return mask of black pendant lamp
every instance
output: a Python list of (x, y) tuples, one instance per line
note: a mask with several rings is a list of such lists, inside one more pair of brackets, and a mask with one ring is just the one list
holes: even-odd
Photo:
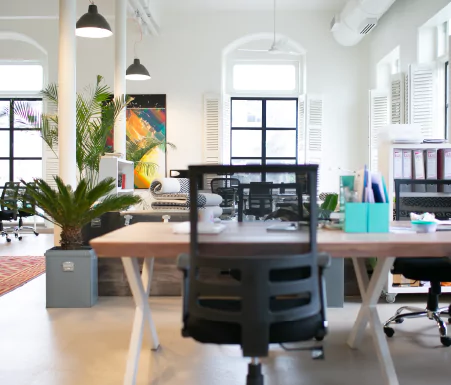
[(142, 42), (142, 31), (141, 24), (135, 20), (139, 28), (140, 32), (140, 41), (135, 41), (134, 48), (134, 56), (135, 54), (134, 62), (127, 69), (125, 79), (130, 80), (139, 81), (152, 79), (148, 71), (145, 66), (141, 64), (139, 59), (137, 58), (136, 49), (136, 44)]
[(113, 35), (111, 28), (108, 22), (102, 15), (98, 13), (97, 7), (92, 1), (88, 8), (88, 12), (79, 19), (76, 24), (76, 35), (81, 37), (94, 38), (103, 38), (108, 37)]
[(147, 80), (151, 79), (151, 77), (148, 71), (145, 67), (145, 66), (141, 64), (139, 59), (135, 58), (133, 64), (130, 65), (127, 69), (125, 78), (128, 80)]

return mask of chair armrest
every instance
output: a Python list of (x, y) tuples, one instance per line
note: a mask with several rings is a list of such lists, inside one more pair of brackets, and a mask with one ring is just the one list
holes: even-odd
[(317, 261), (318, 259), (318, 266), (323, 269), (328, 268), (330, 267), (331, 263), (331, 258), (329, 254), (325, 253), (319, 253), (318, 256)]
[(177, 269), (181, 271), (185, 272), (189, 271), (190, 265), (190, 256), (187, 254), (180, 254), (177, 259)]

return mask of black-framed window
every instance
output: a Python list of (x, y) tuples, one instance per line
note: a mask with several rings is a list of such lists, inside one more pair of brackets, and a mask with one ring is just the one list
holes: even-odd
[(5, 182), (10, 181), (19, 181), (22, 179), (26, 181), (32, 181), (33, 178), (42, 177), (42, 151), (43, 145), (39, 130), (27, 123), (27, 119), (21, 118), (19, 114), (14, 113), (16, 105), (21, 104), (30, 108), (34, 111), (42, 112), (42, 99), (38, 98), (0, 98), (0, 188), (3, 188)]
[[(262, 164), (297, 164), (298, 160), (298, 98), (256, 98), (234, 97), (231, 100), (231, 165)], [(280, 175), (262, 174), (264, 175), (240, 176), (241, 182), (259, 181), (290, 182), (290, 175)]]
[(448, 74), (449, 68), (449, 62), (448, 60), (445, 64), (445, 121), (445, 139), (448, 139), (449, 135), (449, 115), (448, 117), (449, 111), (449, 72)]

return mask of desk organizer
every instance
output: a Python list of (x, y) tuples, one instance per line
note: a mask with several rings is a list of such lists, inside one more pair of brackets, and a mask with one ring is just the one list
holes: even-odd
[(351, 233), (385, 233), (389, 232), (389, 203), (345, 203), (345, 212), (344, 231)]

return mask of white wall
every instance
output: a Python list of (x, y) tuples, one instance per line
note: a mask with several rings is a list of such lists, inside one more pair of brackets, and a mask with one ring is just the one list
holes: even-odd
[(369, 53), (370, 75), (370, 83), (372, 88), (376, 88), (377, 84), (376, 66), (379, 61), (390, 52), (399, 46), (400, 48), (400, 63), (401, 71), (406, 72), (409, 64), (415, 63), (423, 56), (419, 54), (418, 47), (418, 40), (419, 28), (425, 24), (430, 19), (443, 8), (449, 4), (450, 0), (397, 0), (380, 21), (376, 29), (365, 39), (365, 43), (368, 47)]
[[(176, 144), (177, 150), (170, 150), (168, 157), (168, 168), (184, 168), (189, 164), (201, 163), (202, 157), (202, 111), (203, 93), (221, 93), (221, 50), (235, 40), (245, 35), (272, 31), (272, 13), (267, 11), (255, 12), (211, 12), (205, 13), (167, 13), (162, 15), (162, 32), (160, 37), (145, 36), (143, 43), (137, 46), (138, 56), (151, 73), (152, 80), (145, 82), (127, 82), (127, 93), (167, 93), (168, 140)], [(337, 189), (336, 168), (357, 169), (367, 160), (367, 91), (368, 47), (362, 44), (355, 47), (343, 47), (335, 42), (329, 30), (329, 24), (333, 14), (329, 12), (306, 12), (295, 11), (278, 13), (278, 23), (281, 33), (296, 41), (306, 49), (307, 61), (307, 92), (324, 96), (324, 141), (323, 190)], [(94, 81), (97, 74), (103, 75), (109, 84), (113, 84), (114, 39), (93, 40), (78, 39), (77, 84), (80, 89)], [(49, 81), (57, 81), (58, 24), (56, 20), (35, 20), (17, 21), (2, 21), (1, 29), (12, 30), (28, 34), (47, 49), (49, 60)], [(139, 37), (136, 24), (129, 20), (128, 37), (128, 61), (132, 63), (134, 39)]]

